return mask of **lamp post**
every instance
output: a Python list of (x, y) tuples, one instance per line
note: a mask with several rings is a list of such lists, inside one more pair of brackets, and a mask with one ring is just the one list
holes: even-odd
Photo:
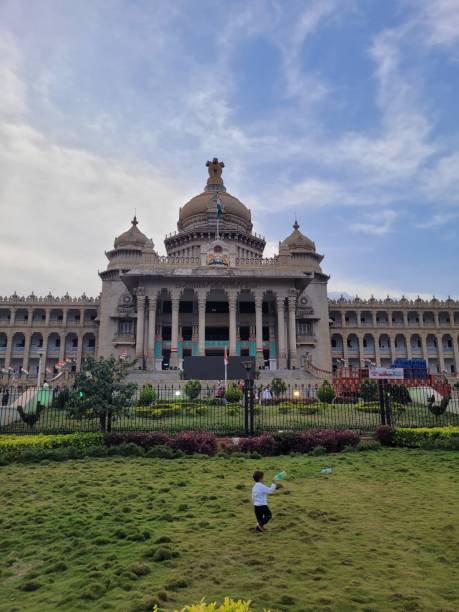
[[(245, 429), (245, 433), (250, 433), (252, 436), (254, 429), (253, 406), (253, 361), (246, 360), (248, 361), (242, 361), (241, 364), (244, 368), (246, 372), (244, 390), (244, 399)], [(250, 416), (250, 425), (249, 422), (249, 414)]]
[(37, 382), (37, 386), (40, 387), (41, 385), (42, 365), (42, 359), (44, 352), (43, 350), (38, 350), (39, 361), (38, 366)]

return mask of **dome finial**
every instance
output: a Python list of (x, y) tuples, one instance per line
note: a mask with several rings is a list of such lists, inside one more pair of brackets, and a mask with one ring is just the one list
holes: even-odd
[(138, 221), (136, 215), (137, 214), (135, 214), (131, 222), (134, 227), (136, 227), (138, 225)]
[(295, 221), (293, 225), (293, 229), (296, 230), (298, 230), (300, 226), (299, 225), (297, 219), (295, 219)]
[(211, 191), (218, 190), (225, 191), (222, 176), (222, 171), (225, 165), (223, 161), (219, 161), (215, 156), (211, 161), (207, 161), (206, 165), (208, 169), (209, 176), (207, 182), (206, 191)]

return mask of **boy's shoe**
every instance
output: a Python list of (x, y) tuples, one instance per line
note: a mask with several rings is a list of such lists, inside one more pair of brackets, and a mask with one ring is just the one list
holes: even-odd
[(266, 527), (263, 525), (261, 525), (261, 528), (263, 532), (267, 532), (268, 531)]
[(258, 524), (257, 524), (256, 528), (256, 532), (260, 533), (264, 533), (264, 531), (262, 527)]

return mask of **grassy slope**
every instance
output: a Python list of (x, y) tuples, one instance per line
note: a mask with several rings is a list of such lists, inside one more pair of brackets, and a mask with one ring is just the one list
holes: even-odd
[[(169, 610), (205, 596), (210, 600), (228, 595), (253, 599), (257, 611), (269, 606), (274, 610), (457, 610), (459, 606), (459, 582), (456, 575), (459, 562), (459, 452), (387, 450), (378, 452), (353, 453), (324, 457), (287, 457), (262, 459), (193, 459), (169, 461), (120, 458), (66, 462), (61, 464), (8, 466), (1, 468), (0, 610), (120, 610), (151, 609), (154, 595), (165, 593), (169, 600), (163, 604)], [(258, 535), (249, 529), (254, 523), (250, 502), (251, 472), (258, 466), (270, 473), (285, 468), (290, 478), (270, 503), (275, 516), (266, 535)], [(181, 556), (157, 563), (148, 556), (158, 545), (154, 541), (167, 534), (173, 541), (169, 546)], [(332, 465), (335, 471), (329, 476), (317, 475), (323, 465)], [(178, 588), (170, 583), (181, 579), (188, 581), (188, 587)], [(138, 578), (132, 570), (149, 573)]]

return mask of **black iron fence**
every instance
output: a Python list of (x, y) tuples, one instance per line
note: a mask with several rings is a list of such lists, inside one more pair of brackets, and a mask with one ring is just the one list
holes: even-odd
[(308, 427), (350, 429), (360, 432), (374, 432), (380, 424), (409, 427), (428, 427), (450, 425), (459, 425), (459, 401), (456, 390), (443, 396), (429, 386), (409, 387), (384, 383), (379, 386), (370, 385), (358, 394), (333, 397), (333, 387), (326, 395), (320, 387), (310, 385), (289, 387), (276, 391), (256, 386), (256, 382), (252, 390), (248, 384), (243, 390), (233, 386), (227, 393), (221, 386), (202, 386), (195, 397), (186, 394), (183, 385), (153, 386), (147, 391), (139, 389), (129, 403), (113, 413), (109, 411), (99, 413), (90, 409), (82, 413), (68, 403), (69, 389), (65, 387), (18, 389), (14, 387), (0, 389), (0, 433), (61, 433), (108, 430), (115, 431), (162, 431), (170, 433), (186, 430), (210, 431), (220, 435), (249, 435), (264, 432), (304, 430)]

